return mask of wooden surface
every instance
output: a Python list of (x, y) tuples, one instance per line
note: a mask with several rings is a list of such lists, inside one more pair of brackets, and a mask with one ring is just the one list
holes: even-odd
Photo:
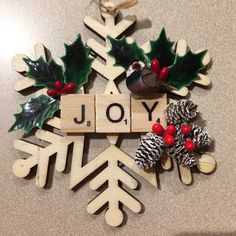
[(88, 133), (95, 132), (96, 128), (95, 119), (95, 96), (91, 94), (72, 94), (70, 95), (61, 97), (61, 131), (63, 132), (74, 133)]
[[(19, 158), (19, 153), (12, 148), (12, 143), (15, 138), (21, 137), (21, 132), (8, 135), (6, 133), (14, 119), (12, 115), (17, 110), (19, 103), (25, 102), (25, 97), (12, 91), (13, 82), (20, 77), (11, 70), (10, 63), (12, 56), (17, 53), (22, 53), (32, 56), (34, 42), (40, 41), (47, 45), (56, 57), (64, 54), (63, 43), (74, 39), (79, 30), (86, 39), (94, 35), (84, 27), (82, 21), (85, 14), (93, 15), (99, 19), (99, 14), (94, 5), (87, 8), (88, 1), (69, 1), (54, 2), (42, 1), (33, 3), (25, 1), (8, 1), (0, 5), (0, 21), (2, 32), (0, 57), (1, 97), (5, 100), (1, 105), (1, 120), (3, 127), (1, 131), (1, 157), (4, 162), (0, 165), (1, 171), (0, 183), (2, 191), (1, 196), (1, 235), (40, 235), (44, 234), (55, 235), (74, 234), (87, 235), (111, 235), (116, 234), (125, 235), (134, 234), (141, 235), (145, 234), (154, 235), (193, 235), (197, 233), (201, 235), (235, 235), (235, 175), (232, 170), (235, 163), (235, 148), (234, 144), (235, 128), (234, 118), (235, 110), (233, 101), (235, 100), (234, 94), (235, 48), (235, 29), (233, 25), (235, 21), (235, 2), (209, 1), (160, 1), (157, 10), (152, 10), (157, 1), (151, 1), (143, 7), (138, 6), (124, 12), (135, 12), (139, 20), (137, 25), (138, 29), (134, 35), (141, 44), (147, 41), (150, 36), (155, 36), (164, 25), (172, 39), (184, 38), (193, 49), (209, 47), (214, 63), (209, 75), (213, 81), (213, 87), (208, 90), (196, 87), (191, 92), (191, 99), (198, 104), (206, 123), (201, 122), (215, 139), (214, 156), (217, 160), (218, 169), (213, 175), (205, 175), (194, 173), (194, 185), (187, 187), (178, 182), (177, 169), (159, 174), (161, 190), (155, 189), (140, 178), (141, 186), (138, 199), (146, 205), (144, 214), (138, 215), (129, 214), (128, 222), (123, 228), (112, 229), (104, 224), (103, 215), (95, 216), (89, 216), (85, 210), (88, 199), (95, 197), (94, 193), (88, 191), (87, 186), (82, 187), (76, 193), (64, 190), (68, 186), (69, 176), (49, 170), (50, 176), (54, 175), (52, 187), (49, 180), (48, 189), (37, 190), (34, 186), (33, 180), (18, 179), (13, 176), (11, 170), (12, 163)], [(106, 146), (100, 135), (90, 139), (90, 145), (96, 147), (88, 152), (88, 159)], [(125, 139), (121, 144), (122, 148), (131, 155), (135, 154), (132, 146), (137, 146), (137, 139)], [(106, 86), (106, 81), (98, 78), (94, 87), (89, 88), (91, 92), (102, 93)], [(122, 91), (127, 90), (123, 82), (118, 85)], [(22, 153), (21, 157), (28, 157)], [(37, 17), (34, 10), (37, 9)], [(6, 83), (6, 79), (11, 83)]]
[(117, 133), (115, 134), (124, 133), (129, 133), (131, 130), (130, 123), (131, 125), (131, 120), (130, 113), (131, 115), (130, 96), (126, 94), (113, 95), (111, 94), (109, 95), (96, 95), (96, 132), (99, 133)]

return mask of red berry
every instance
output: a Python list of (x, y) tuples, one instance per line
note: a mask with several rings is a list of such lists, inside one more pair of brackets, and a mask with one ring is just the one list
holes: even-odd
[(57, 90), (55, 89), (48, 89), (47, 92), (48, 95), (52, 97), (55, 97), (59, 95)]
[(167, 67), (163, 67), (160, 71), (159, 76), (160, 80), (165, 80), (169, 73), (169, 68)]
[(168, 146), (173, 146), (175, 141), (175, 139), (172, 135), (168, 134), (167, 133), (164, 137), (164, 143)]
[(183, 125), (181, 129), (182, 134), (186, 135), (191, 133), (191, 127), (188, 125)]
[(160, 70), (160, 64), (158, 60), (157, 59), (153, 59), (151, 62), (151, 69), (154, 73), (159, 74)]
[(195, 143), (191, 140), (189, 139), (185, 142), (184, 147), (187, 151), (194, 151), (195, 149)]
[(64, 86), (64, 88), (59, 92), (62, 94), (66, 94), (73, 93), (76, 87), (75, 83), (71, 82), (70, 82)]
[(156, 124), (153, 124), (152, 128), (152, 132), (158, 135), (163, 136), (164, 134), (164, 129), (162, 125), (158, 123), (154, 123)]
[(134, 62), (132, 65), (132, 69), (137, 70), (139, 70), (141, 68), (141, 64), (138, 62)]
[(61, 90), (63, 87), (64, 86), (62, 82), (58, 80), (54, 82), (54, 86), (57, 90)]
[(168, 127), (167, 125), (166, 132), (166, 133), (171, 135), (175, 136), (176, 132), (176, 127), (173, 125), (169, 125)]

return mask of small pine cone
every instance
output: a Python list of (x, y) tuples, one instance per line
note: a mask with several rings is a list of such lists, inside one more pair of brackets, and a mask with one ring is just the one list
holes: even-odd
[(163, 141), (163, 137), (157, 135), (151, 132), (149, 132), (146, 136), (141, 142), (136, 153), (135, 157), (135, 161), (138, 166), (142, 169), (146, 169), (145, 170), (149, 169), (155, 165), (156, 165), (157, 161), (159, 161), (161, 156), (163, 153), (164, 144)]
[(184, 154), (180, 164), (183, 164), (185, 166), (191, 167), (195, 165), (196, 165), (196, 161), (194, 153), (190, 152), (186, 152), (188, 153)]
[(192, 132), (193, 140), (198, 147), (209, 146), (211, 143), (211, 139), (207, 131), (206, 131), (201, 127), (197, 125), (193, 124), (192, 127)]
[(167, 108), (165, 112), (165, 115), (167, 123), (170, 124), (174, 125), (180, 123), (186, 122), (190, 120), (195, 117), (196, 117), (197, 113), (197, 105), (195, 105), (192, 101), (183, 99), (174, 103), (170, 103)]

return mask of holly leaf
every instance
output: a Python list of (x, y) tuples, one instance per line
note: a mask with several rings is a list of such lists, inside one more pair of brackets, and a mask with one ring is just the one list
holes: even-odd
[(165, 29), (163, 28), (160, 34), (158, 39), (150, 41), (151, 49), (151, 51), (150, 52), (146, 54), (150, 61), (153, 59), (157, 59), (160, 63), (161, 67), (164, 67), (169, 66), (173, 64), (175, 60), (175, 55), (172, 49), (174, 42), (169, 41), (166, 35)]
[(148, 64), (148, 59), (145, 55), (144, 51), (138, 46), (136, 42), (134, 42), (130, 44), (127, 41), (125, 37), (124, 37), (121, 39), (114, 39), (110, 37), (108, 37), (109, 40), (111, 44), (111, 50), (107, 53), (111, 56), (115, 58), (115, 65), (117, 66), (121, 66), (125, 69), (127, 70), (131, 64), (132, 63), (135, 61), (142, 61), (146, 64)]
[(81, 39), (81, 37), (79, 34), (77, 38), (72, 44), (68, 45), (65, 44), (66, 55), (61, 58), (64, 64), (65, 69), (64, 74), (64, 83), (66, 84), (69, 82), (74, 82), (77, 86), (78, 89), (88, 81), (88, 77), (92, 70), (91, 67), (93, 60), (93, 59), (89, 57), (90, 48), (86, 47), (85, 47)]
[(62, 82), (64, 81), (63, 72), (63, 68), (60, 66), (52, 59), (48, 62), (45, 62), (43, 58), (41, 56), (39, 59), (35, 60), (31, 60), (31, 59), (27, 57), (28, 58), (24, 58), (25, 63), (28, 65), (29, 69), (27, 73), (25, 75), (35, 80), (35, 86), (41, 86), (49, 88), (54, 88), (54, 82), (58, 80)]
[(175, 63), (170, 67), (170, 71), (168, 76), (165, 82), (166, 83), (171, 86), (179, 90), (180, 89), (185, 86), (189, 86), (192, 82), (199, 79), (198, 73), (205, 67), (202, 62), (202, 60), (206, 52), (206, 51), (201, 52), (201, 53), (194, 54), (191, 50), (187, 50), (189, 51), (183, 56), (177, 56), (176, 59)]
[(55, 112), (59, 109), (59, 101), (54, 99), (51, 97), (45, 95), (41, 95), (41, 96), (35, 98), (31, 98), (27, 103), (21, 104), (22, 110), (21, 112), (14, 115), (16, 119), (15, 123), (12, 126), (9, 130), (9, 132), (11, 132), (20, 129), (24, 129), (25, 133), (29, 133), (31, 129), (35, 127), (42, 128), (42, 126), (45, 120), (52, 117)]

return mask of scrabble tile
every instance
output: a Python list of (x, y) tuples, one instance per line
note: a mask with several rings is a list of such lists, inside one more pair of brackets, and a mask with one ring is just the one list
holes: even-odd
[(108, 95), (96, 95), (96, 132), (99, 133), (129, 133), (130, 131), (130, 96), (128, 95), (123, 94), (117, 95), (110, 94)]
[(91, 94), (69, 94), (71, 95), (66, 95), (61, 97), (61, 128), (62, 132), (77, 133), (84, 133), (95, 132), (95, 96)]
[(134, 132), (147, 132), (151, 131), (152, 126), (157, 120), (159, 118), (162, 125), (166, 125), (164, 114), (164, 110), (166, 109), (167, 101), (166, 94), (162, 94), (157, 97), (158, 98), (152, 99), (135, 99), (131, 97), (131, 131)]

